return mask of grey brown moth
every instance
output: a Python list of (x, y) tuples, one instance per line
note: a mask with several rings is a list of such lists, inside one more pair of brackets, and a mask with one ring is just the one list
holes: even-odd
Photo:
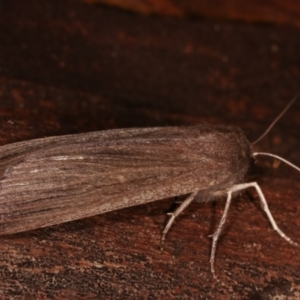
[(132, 206), (139, 205), (169, 197), (187, 194), (188, 196), (172, 215), (163, 232), (163, 241), (174, 220), (195, 198), (204, 201), (212, 199), (216, 196), (227, 195), (227, 201), (223, 216), (214, 235), (210, 261), (211, 269), (214, 275), (214, 260), (217, 241), (226, 218), (233, 193), (252, 187), (256, 189), (263, 208), (274, 229), (289, 242), (296, 244), (279, 229), (270, 212), (264, 195), (256, 182), (245, 183), (245, 176), (258, 153), (253, 153), (252, 147), (240, 128), (229, 126), (201, 124), (196, 126), (119, 129), (71, 135), (50, 137), (9, 144), (0, 147), (0, 234), (10, 234), (70, 221)]

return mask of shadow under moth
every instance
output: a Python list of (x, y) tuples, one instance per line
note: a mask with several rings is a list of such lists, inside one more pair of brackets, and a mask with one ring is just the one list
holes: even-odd
[[(266, 153), (256, 153), (240, 128), (228, 126), (203, 124), (198, 126), (119, 129), (71, 135), (50, 137), (9, 144), (0, 147), (0, 234), (11, 234), (70, 221), (170, 197), (187, 194), (188, 196), (172, 214), (163, 232), (162, 242), (175, 219), (195, 198), (199, 201), (208, 201), (219, 195), (227, 196), (225, 210), (213, 237), (210, 261), (212, 274), (214, 274), (214, 263), (217, 241), (228, 212), (233, 193), (252, 187), (256, 189), (263, 208), (274, 230), (290, 243), (296, 244), (279, 229), (268, 207), (267, 202), (257, 182), (245, 183), (245, 177), (256, 155), (273, 155)], [(275, 121), (286, 111), (288, 106)]]

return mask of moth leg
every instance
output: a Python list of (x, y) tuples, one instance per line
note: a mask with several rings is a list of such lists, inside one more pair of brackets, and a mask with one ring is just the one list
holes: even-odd
[(258, 182), (253, 182), (249, 183), (239, 184), (233, 186), (228, 192), (227, 200), (223, 215), (215, 233), (213, 235), (213, 241), (210, 260), (211, 267), (211, 271), (214, 277), (215, 277), (214, 268), (214, 264), (215, 256), (217, 241), (219, 237), (222, 228), (226, 220), (226, 219), (230, 205), (232, 196), (232, 193), (238, 191), (249, 188), (250, 187), (254, 187), (256, 190), (259, 196), (260, 201), (262, 208), (266, 214), (271, 224), (273, 229), (283, 238), (290, 243), (294, 245), (299, 247), (299, 245), (281, 231), (281, 230), (277, 225), (270, 211), (266, 200), (263, 194), (261, 189), (257, 183)]
[(291, 244), (296, 245), (294, 246), (299, 246), (299, 245), (286, 235), (281, 230), (276, 223), (270, 211), (266, 200), (259, 185), (255, 182), (250, 182), (252, 183), (241, 184), (233, 186), (232, 191), (236, 191), (247, 188), (252, 187), (254, 187), (256, 190), (259, 196), (260, 201), (262, 208), (266, 214), (271, 224), (273, 229), (283, 238)]
[(216, 230), (212, 236), (213, 238), (211, 253), (210, 259), (211, 271), (214, 277), (215, 277), (214, 265), (215, 257), (217, 242), (219, 238), (220, 234), (227, 217), (231, 202), (232, 196), (232, 191), (228, 191), (227, 194), (227, 198), (225, 208), (221, 219)]
[(176, 210), (172, 213), (170, 218), (163, 231), (161, 240), (161, 244), (163, 244), (165, 240), (167, 234), (172, 225), (175, 220), (176, 217), (192, 202), (198, 193), (200, 191), (196, 190), (186, 198)]

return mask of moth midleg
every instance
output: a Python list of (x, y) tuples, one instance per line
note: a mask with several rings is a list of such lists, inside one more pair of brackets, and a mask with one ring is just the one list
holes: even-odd
[(232, 191), (228, 191), (227, 194), (227, 198), (225, 208), (221, 219), (218, 225), (216, 230), (213, 235), (213, 239), (211, 253), (210, 259), (211, 271), (214, 277), (215, 277), (214, 265), (215, 255), (217, 243), (218, 240), (222, 229), (227, 217), (231, 202), (232, 196)]

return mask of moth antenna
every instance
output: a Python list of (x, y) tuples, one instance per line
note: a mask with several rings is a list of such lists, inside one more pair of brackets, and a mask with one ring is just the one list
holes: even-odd
[(283, 162), (300, 172), (300, 168), (294, 164), (283, 158), (277, 155), (269, 153), (261, 152), (257, 152), (253, 153), (253, 156), (257, 156), (260, 155), (265, 156), (269, 156), (277, 159)]
[(286, 112), (290, 107), (298, 98), (300, 95), (300, 93), (298, 93), (288, 104), (283, 110), (277, 117), (269, 126), (261, 136), (256, 140), (251, 144), (253, 145), (257, 143), (263, 138), (267, 135), (267, 134)]

